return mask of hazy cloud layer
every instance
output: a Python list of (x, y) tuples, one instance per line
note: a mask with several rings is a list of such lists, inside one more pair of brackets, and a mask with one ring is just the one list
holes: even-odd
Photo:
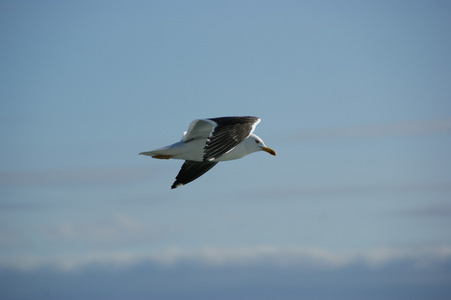
[(441, 204), (437, 204), (425, 205), (408, 209), (399, 212), (402, 214), (410, 215), (415, 216), (436, 217), (447, 217), (447, 218), (451, 217), (451, 203), (445, 203)]
[(42, 226), (38, 229), (42, 238), (52, 242), (87, 243), (85, 244), (106, 246), (127, 244), (132, 241), (141, 239), (152, 240), (154, 236), (158, 235), (157, 231), (148, 223), (145, 224), (133, 217), (123, 214), (115, 214), (115, 215), (88, 221), (82, 223), (66, 221), (52, 226)]
[(270, 198), (275, 197), (283, 197), (307, 196), (337, 195), (341, 195), (361, 193), (368, 194), (382, 192), (395, 192), (418, 191), (446, 190), (451, 189), (451, 182), (420, 182), (416, 183), (397, 183), (381, 185), (365, 185), (331, 186), (320, 185), (316, 186), (310, 186), (294, 188), (286, 188), (258, 191), (258, 197), (266, 197)]
[(414, 300), (446, 300), (451, 292), (451, 246), (418, 248), (382, 248), (370, 250), (338, 253), (320, 249), (263, 246), (259, 247), (225, 248), (207, 247), (195, 250), (175, 248), (157, 253), (123, 253), (111, 254), (99, 253), (81, 257), (54, 257), (48, 258), (24, 257), (0, 261), (0, 298), (5, 299), (128, 299), (316, 299), (351, 300), (355, 299)]
[(195, 249), (185, 249), (174, 247), (159, 251), (119, 252), (110, 253), (106, 252), (81, 255), (66, 255), (46, 257), (29, 255), (3, 257), (0, 261), (0, 266), (21, 270), (31, 270), (43, 267), (51, 267), (62, 270), (72, 270), (94, 265), (122, 266), (146, 263), (152, 263), (164, 266), (173, 266), (186, 263), (192, 263), (209, 266), (217, 266), (240, 265), (245, 266), (267, 264), (286, 266), (292, 265), (307, 266), (318, 268), (338, 269), (357, 263), (373, 268), (379, 268), (389, 264), (407, 261), (420, 268), (433, 267), (451, 259), (451, 246), (445, 246), (435, 247), (416, 247), (412, 248), (400, 247), (388, 247), (357, 251), (348, 251), (334, 252), (329, 250), (316, 248), (266, 246), (222, 248), (216, 247), (206, 247)]
[(154, 168), (158, 168), (158, 172), (162, 171), (160, 167), (153, 167), (151, 168), (143, 166), (144, 167), (117, 167), (91, 168), (75, 170), (35, 171), (37, 172), (4, 172), (0, 173), (0, 184), (7, 187), (26, 186), (64, 186), (105, 186), (131, 183), (139, 180), (151, 178), (157, 172)]

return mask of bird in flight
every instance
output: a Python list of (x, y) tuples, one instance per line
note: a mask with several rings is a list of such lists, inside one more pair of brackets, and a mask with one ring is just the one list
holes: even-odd
[(276, 156), (276, 152), (265, 145), (263, 141), (256, 135), (252, 133), (257, 125), (260, 121), (259, 117), (247, 116), (239, 116), (237, 117), (224, 117), (204, 119), (199, 119), (192, 121), (187, 132), (184, 132), (182, 139), (178, 142), (171, 145), (150, 151), (142, 152), (140, 154), (152, 157), (158, 159), (180, 159), (185, 160), (171, 188), (173, 189), (186, 184), (196, 179), (214, 167), (218, 162), (232, 160), (241, 158), (251, 153), (259, 151), (264, 151), (272, 155)]

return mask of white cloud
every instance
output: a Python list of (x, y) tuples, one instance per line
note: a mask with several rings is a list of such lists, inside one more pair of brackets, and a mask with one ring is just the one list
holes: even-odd
[(270, 265), (287, 266), (296, 265), (324, 269), (337, 269), (355, 264), (363, 264), (370, 268), (379, 268), (394, 263), (408, 262), (419, 268), (426, 268), (436, 266), (451, 259), (451, 245), (434, 247), (392, 247), (378, 248), (359, 251), (333, 251), (315, 248), (266, 246), (225, 248), (215, 247), (206, 247), (195, 249), (169, 248), (162, 251), (123, 252), (107, 253), (92, 253), (84, 255), (65, 255), (48, 257), (40, 256), (23, 255), (0, 258), (0, 266), (16, 269), (27, 270), (32, 270), (42, 267), (52, 267), (62, 270), (70, 271), (92, 265), (121, 266), (131, 266), (141, 263), (153, 263), (168, 266), (174, 266), (180, 263), (192, 263), (210, 266), (225, 266)]
[(45, 239), (48, 243), (61, 245), (66, 243), (81, 244), (93, 247), (102, 247), (116, 245), (130, 244), (142, 242), (143, 238), (147, 241), (151, 240), (159, 236), (159, 231), (148, 224), (144, 224), (142, 221), (125, 214), (113, 214), (115, 215), (83, 222), (76, 222), (66, 221), (53, 225), (39, 226), (38, 231), (42, 239)]

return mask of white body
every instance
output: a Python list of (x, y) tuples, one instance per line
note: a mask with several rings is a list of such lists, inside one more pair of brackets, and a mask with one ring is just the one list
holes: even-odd
[[(155, 156), (160, 155), (171, 156), (172, 159), (177, 159), (193, 161), (203, 161), (205, 143), (205, 139), (195, 139), (185, 142), (183, 138), (180, 142), (158, 149), (141, 153), (150, 156)], [(249, 137), (225, 154), (213, 160), (213, 162), (233, 160), (241, 158), (248, 154), (261, 150), (266, 147), (262, 140), (253, 133)]]

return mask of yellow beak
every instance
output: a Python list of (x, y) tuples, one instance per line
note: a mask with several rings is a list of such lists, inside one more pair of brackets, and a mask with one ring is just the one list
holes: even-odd
[(268, 147), (262, 147), (262, 150), (272, 155), (276, 156), (276, 152), (272, 149)]

